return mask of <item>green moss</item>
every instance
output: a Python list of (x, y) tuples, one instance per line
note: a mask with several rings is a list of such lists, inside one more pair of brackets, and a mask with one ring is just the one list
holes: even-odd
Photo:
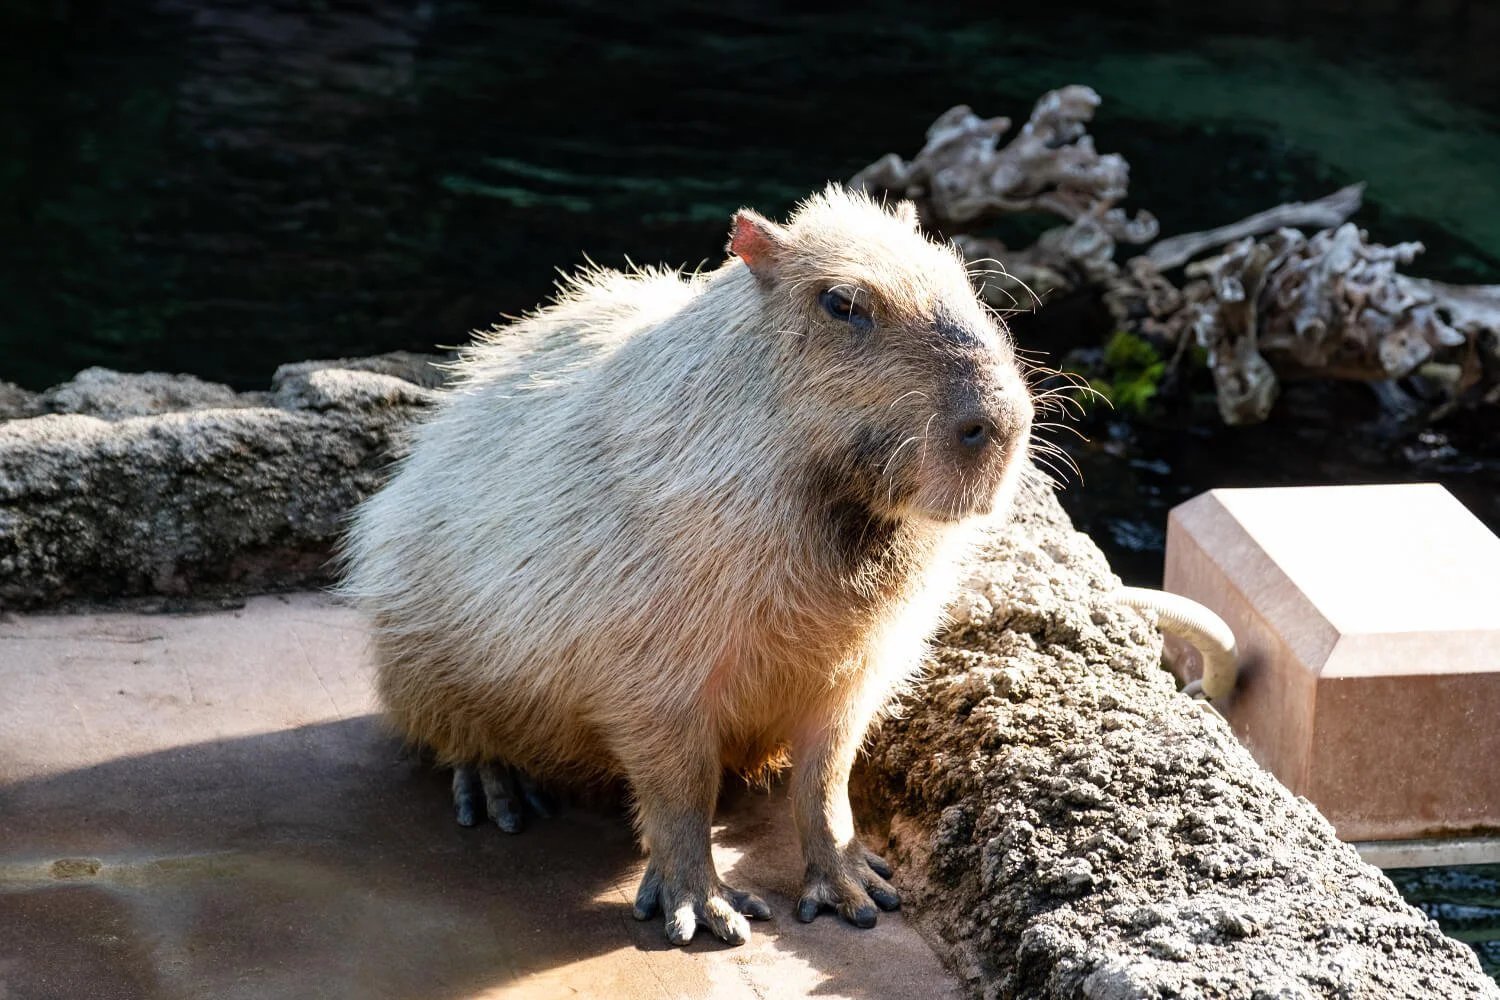
[(1166, 362), (1149, 342), (1139, 336), (1121, 330), (1115, 332), (1105, 344), (1098, 369), (1092, 372), (1077, 372), (1086, 378), (1092, 393), (1080, 392), (1080, 401), (1087, 410), (1102, 401), (1126, 415), (1142, 415), (1148, 410), (1166, 370)]

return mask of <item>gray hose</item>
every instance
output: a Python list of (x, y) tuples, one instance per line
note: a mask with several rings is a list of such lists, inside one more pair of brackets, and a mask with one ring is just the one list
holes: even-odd
[(1115, 595), (1120, 603), (1138, 610), (1156, 612), (1161, 632), (1173, 635), (1195, 647), (1203, 659), (1203, 673), (1201, 681), (1195, 682), (1189, 688), (1199, 687), (1206, 697), (1213, 699), (1226, 695), (1234, 688), (1237, 678), (1237, 644), (1232, 630), (1218, 615), (1202, 605), (1183, 596), (1162, 591), (1142, 588), (1124, 588)]

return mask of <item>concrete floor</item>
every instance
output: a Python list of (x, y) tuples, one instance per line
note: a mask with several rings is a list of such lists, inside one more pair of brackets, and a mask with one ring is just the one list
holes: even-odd
[(658, 921), (634, 922), (628, 908), (642, 865), (625, 819), (619, 812), (576, 807), (515, 837), (490, 826), (463, 830), (452, 819), (445, 777), (404, 756), (374, 717), (361, 633), (351, 614), (316, 594), (254, 598), (241, 610), (191, 615), (0, 616), (0, 998), (262, 998), (841, 997), (945, 998), (959, 995), (933, 953), (898, 914), (883, 914), (876, 929), (860, 932), (830, 915), (804, 926), (791, 915), (801, 869), (785, 803), (776, 796), (741, 794), (721, 814), (715, 854), (727, 880), (765, 895), (776, 913), (744, 948), (730, 949), (702, 935), (684, 950), (667, 945)]

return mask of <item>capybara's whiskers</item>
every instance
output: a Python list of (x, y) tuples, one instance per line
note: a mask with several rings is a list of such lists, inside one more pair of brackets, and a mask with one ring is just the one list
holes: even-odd
[(1049, 456), (1049, 466), (1052, 459), (1060, 463), (1065, 469), (1082, 478), (1081, 471), (1072, 457), (1054, 445), (1050, 445), (1046, 447), (1039, 448), (1035, 454)]
[(882, 467), (882, 474), (887, 480), (887, 504), (894, 506), (894, 494), (896, 482), (890, 475), (891, 466), (904, 448), (919, 441), (920, 437), (914, 435), (901, 442), (892, 452)]
[(1013, 275), (1009, 275), (1030, 297), (1033, 303), (1034, 308), (1039, 308), (1043, 305), (1043, 301), (1037, 293), (1024, 281)]
[(1042, 430), (1053, 430), (1064, 431), (1074, 435), (1080, 439), (1085, 441), (1089, 440), (1087, 436), (1073, 425), (1052, 421), (1038, 421), (1033, 423), (1033, 431)]
[(897, 397), (890, 405), (892, 409), (902, 401), (910, 397), (915, 396), (924, 400), (927, 400), (927, 395), (919, 390), (911, 390)]
[[(1020, 311), (1019, 306), (1019, 300), (1007, 289), (1001, 286), (995, 286), (996, 290), (1006, 295), (1013, 305), (1013, 308), (1009, 311), (1014, 314)], [(984, 287), (990, 287), (988, 282), (983, 282)], [(999, 316), (999, 309), (994, 310)]]
[(882, 469), (882, 473), (888, 475), (891, 466), (904, 448), (911, 444), (918, 442), (922, 438), (914, 435), (901, 442), (892, 452), (885, 463)]
[(1053, 442), (1034, 436), (1029, 444), (1032, 461), (1046, 466), (1053, 474), (1059, 487), (1065, 482), (1066, 476), (1053, 464), (1054, 460), (1059, 462), (1082, 482), (1082, 473), (1073, 457)]
[(918, 471), (919, 476), (925, 467), (925, 463), (927, 452), (927, 447), (931, 425), (938, 415), (934, 412), (928, 418), (924, 426), (921, 438), (921, 448)]

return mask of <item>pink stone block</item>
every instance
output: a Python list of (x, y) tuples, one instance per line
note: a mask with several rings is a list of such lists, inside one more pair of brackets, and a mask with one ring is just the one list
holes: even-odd
[[(1241, 650), (1241, 675), (1234, 693), (1215, 703), (1256, 758), (1292, 790), (1316, 804), (1345, 840), (1380, 840), (1491, 834), (1500, 829), (1500, 540), (1438, 484), (1419, 484), (1214, 490), (1176, 507), (1169, 517), (1164, 587), (1214, 609), (1234, 630)], [(1185, 676), (1197, 675), (1190, 655), (1182, 657)]]

